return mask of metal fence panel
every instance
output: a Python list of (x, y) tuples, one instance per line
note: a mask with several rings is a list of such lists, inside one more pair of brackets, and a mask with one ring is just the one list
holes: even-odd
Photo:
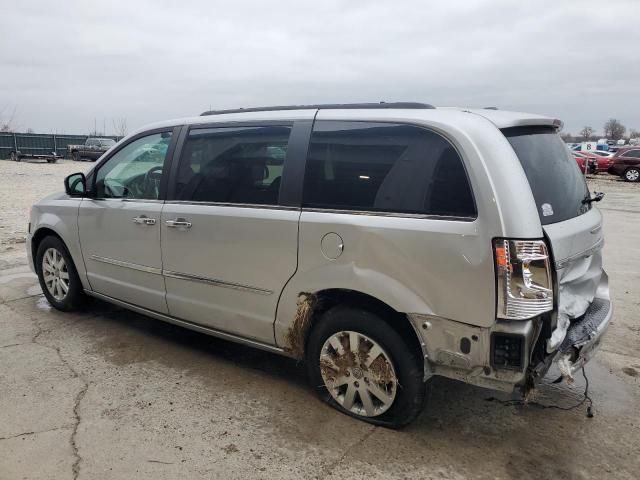
[[(63, 156), (67, 155), (67, 145), (74, 144), (84, 144), (89, 135), (63, 135), (45, 134), (23, 133), (10, 133), (2, 132), (0, 135), (0, 159), (4, 159), (9, 158), (12, 151), (18, 150), (25, 154), (29, 154), (46, 155), (54, 152), (58, 155)], [(100, 138), (111, 138), (118, 141), (120, 137), (112, 136), (100, 136)]]

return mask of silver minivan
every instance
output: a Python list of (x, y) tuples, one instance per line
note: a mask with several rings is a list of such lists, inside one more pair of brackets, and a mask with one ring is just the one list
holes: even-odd
[(436, 108), (419, 103), (383, 103), (260, 108), (206, 112), (201, 116), (156, 124), (131, 134), (109, 150), (86, 176), (80, 173), (65, 178), (65, 193), (49, 196), (32, 207), (27, 251), (46, 298), (56, 309), (77, 310), (89, 295), (164, 321), (305, 361), (311, 384), (323, 400), (345, 413), (375, 424), (397, 427), (410, 423), (422, 409), (431, 376), (438, 375), (501, 391), (526, 393), (555, 364), (568, 380), (594, 353), (612, 316), (607, 277), (602, 268), (602, 215), (594, 205), (603, 194), (592, 195), (557, 132), (562, 122), (542, 116), (491, 109)]

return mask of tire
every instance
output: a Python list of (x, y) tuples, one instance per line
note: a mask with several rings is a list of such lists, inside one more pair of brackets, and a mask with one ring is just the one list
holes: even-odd
[(10, 157), (12, 161), (20, 162), (20, 158), (16, 152), (11, 152), (11, 153)]
[[(372, 424), (395, 428), (404, 427), (416, 418), (423, 409), (426, 395), (426, 385), (423, 379), (423, 369), (420, 358), (395, 330), (377, 315), (358, 307), (337, 306), (324, 313), (312, 328), (307, 342), (305, 359), (310, 383), (322, 400), (343, 413)], [(332, 345), (340, 338), (348, 345), (353, 334), (357, 340), (359, 355), (340, 356)], [(367, 367), (374, 344), (381, 348), (371, 364)], [(360, 392), (369, 397), (370, 402), (364, 402)], [(378, 397), (367, 392), (377, 391), (383, 394)], [(341, 359), (352, 359), (346, 365)], [(370, 366), (377, 362), (376, 371)], [(386, 395), (386, 401), (380, 400)]]
[(622, 176), (625, 181), (632, 182), (636, 182), (640, 181), (640, 167), (633, 167), (626, 169)]
[[(53, 307), (62, 311), (73, 311), (78, 310), (84, 305), (86, 298), (76, 269), (72, 259), (65, 245), (57, 236), (47, 236), (39, 244), (36, 255), (35, 264), (40, 285), (46, 298)], [(56, 273), (51, 271), (51, 264), (60, 266), (60, 258), (64, 262), (62, 268), (58, 268)], [(62, 284), (66, 282), (67, 287), (66, 293)], [(50, 273), (45, 280), (45, 270)], [(57, 281), (59, 287), (54, 286)]]
[(74, 151), (71, 153), (72, 159), (72, 160), (77, 161), (81, 161), (82, 159), (79, 153), (80, 152)]

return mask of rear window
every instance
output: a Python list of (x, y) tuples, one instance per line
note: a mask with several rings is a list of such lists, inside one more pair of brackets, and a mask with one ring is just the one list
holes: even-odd
[(440, 135), (420, 127), (400, 124), (360, 122), (317, 121), (314, 126), (306, 167), (303, 204), (307, 207), (326, 208), (345, 210), (374, 211), (472, 218), (476, 216), (475, 204), (462, 160), (452, 145)]
[(519, 159), (527, 177), (538, 208), (538, 214), (543, 225), (564, 221), (578, 216), (589, 210), (590, 204), (584, 204), (583, 200), (590, 197), (589, 191), (583, 176), (573, 158), (554, 128), (550, 127), (516, 127), (502, 130)]

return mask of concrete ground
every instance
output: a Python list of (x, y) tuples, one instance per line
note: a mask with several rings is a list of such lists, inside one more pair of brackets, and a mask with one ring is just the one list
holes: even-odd
[[(585, 404), (572, 410), (504, 405), (491, 399), (503, 395), (442, 378), (433, 380), (428, 406), (416, 422), (403, 431), (392, 431), (353, 420), (320, 403), (307, 386), (302, 368), (293, 361), (188, 331), (98, 302), (79, 314), (64, 314), (50, 309), (26, 263), (18, 225), (28, 208), (19, 195), (27, 199), (60, 189), (63, 175), (88, 164), (27, 165), (0, 161), (0, 192), (16, 191), (10, 207), (0, 205), (0, 224), (6, 221), (2, 208), (10, 208), (14, 222), (0, 249), (0, 479), (96, 479), (305, 478), (526, 479), (639, 478), (640, 456), (640, 185), (628, 185), (602, 175), (591, 181), (592, 189), (608, 192), (601, 205), (606, 229), (605, 260), (617, 313), (601, 350), (587, 368), (596, 417), (585, 416)], [(573, 386), (547, 384), (537, 390), (536, 401), (567, 408), (580, 400), (585, 382), (580, 376)], [(39, 176), (51, 173), (46, 182)]]

